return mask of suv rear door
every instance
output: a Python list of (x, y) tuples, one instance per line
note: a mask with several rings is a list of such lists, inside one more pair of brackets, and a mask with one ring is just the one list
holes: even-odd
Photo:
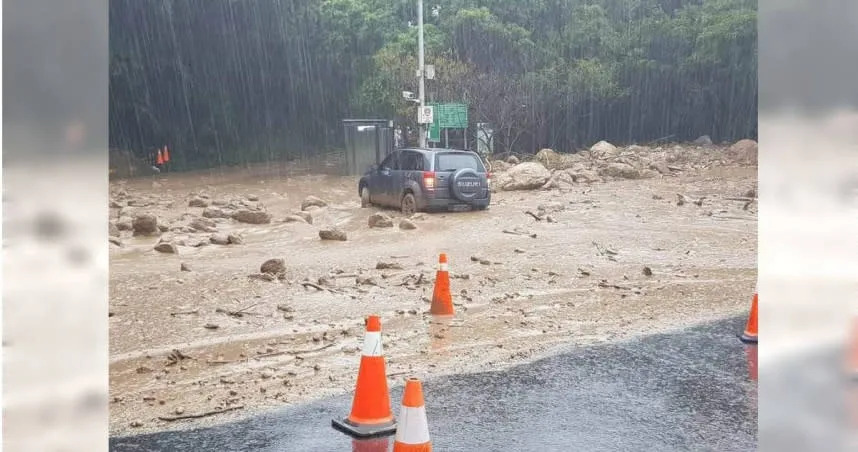
[[(471, 169), (478, 175), (479, 187), (473, 187), (477, 189), (474, 198), (485, 199), (488, 195), (488, 189), (487, 172), (480, 158), (472, 152), (450, 151), (448, 152), (436, 152), (434, 159), (434, 165), (438, 188), (437, 195), (438, 198), (444, 198), (453, 199), (460, 202), (467, 202), (463, 199), (458, 199), (454, 196), (451, 184), (453, 183), (452, 178), (456, 172), (464, 168)], [(470, 192), (471, 187), (468, 188)]]
[(415, 192), (415, 195), (419, 195), (418, 191), (423, 177), (424, 161), (423, 153), (411, 150), (403, 150), (400, 155), (399, 164), (400, 169), (397, 173), (396, 183), (400, 191), (397, 195), (397, 204), (400, 198), (405, 189), (410, 188)]

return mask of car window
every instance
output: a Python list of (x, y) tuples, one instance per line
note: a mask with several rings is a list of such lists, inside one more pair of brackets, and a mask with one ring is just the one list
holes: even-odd
[(436, 171), (446, 172), (449, 171), (456, 171), (460, 169), (467, 168), (472, 169), (478, 172), (484, 172), (484, 168), (481, 162), (475, 155), (466, 153), (441, 153), (436, 156)]
[(398, 169), (398, 161), (399, 151), (394, 151), (387, 156), (382, 162), (379, 167), (388, 169), (393, 170)]
[(419, 153), (411, 151), (404, 151), (400, 160), (400, 169), (410, 171), (422, 171), (424, 167), (423, 162), (423, 156)]

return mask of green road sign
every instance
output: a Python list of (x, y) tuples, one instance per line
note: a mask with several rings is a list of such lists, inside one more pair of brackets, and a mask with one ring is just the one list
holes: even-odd
[(441, 142), (441, 129), (449, 128), (456, 129), (466, 129), (468, 126), (468, 108), (466, 104), (458, 103), (448, 103), (444, 104), (434, 103), (427, 103), (434, 107), (434, 122), (429, 126), (428, 137), (428, 141), (437, 142)]

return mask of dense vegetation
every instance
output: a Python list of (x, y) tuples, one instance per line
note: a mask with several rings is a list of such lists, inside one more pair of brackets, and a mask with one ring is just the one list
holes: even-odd
[[(416, 1), (409, 0), (111, 0), (110, 5), (110, 147), (130, 150), (141, 156), (166, 143), (171, 146), (174, 166), (188, 168), (240, 163), (316, 153), (343, 145), (341, 119), (352, 117), (393, 118), (401, 124), (414, 123), (416, 107), (401, 100), (401, 90), (416, 91)], [(427, 63), (436, 65), (437, 79), (427, 83), (430, 100), (468, 102), (471, 122), (489, 122), (497, 130), (495, 149), (532, 152), (546, 146), (565, 152), (603, 139), (619, 143), (660, 139), (687, 140), (708, 133), (716, 142), (756, 136), (757, 96), (756, 0), (426, 0), (425, 7)]]

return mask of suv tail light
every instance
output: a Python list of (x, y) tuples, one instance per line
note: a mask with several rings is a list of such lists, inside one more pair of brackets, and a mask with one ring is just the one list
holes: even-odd
[(424, 188), (430, 190), (434, 190), (436, 180), (434, 172), (423, 172), (423, 182)]
[(490, 189), (491, 185), (492, 174), (491, 172), (487, 172), (487, 187), (489, 187)]

